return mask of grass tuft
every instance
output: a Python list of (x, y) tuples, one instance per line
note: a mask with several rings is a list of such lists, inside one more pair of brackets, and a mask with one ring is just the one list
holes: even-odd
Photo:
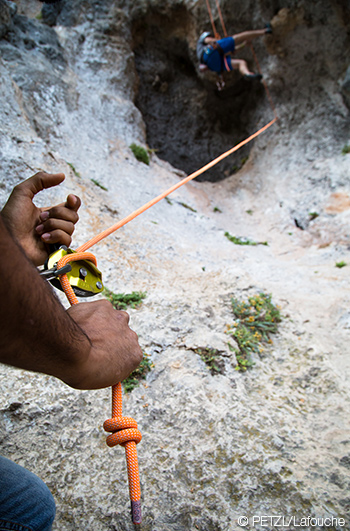
[(260, 294), (249, 297), (247, 302), (241, 301), (233, 297), (231, 301), (233, 313), (236, 319), (233, 324), (228, 326), (227, 333), (233, 337), (237, 343), (238, 349), (236, 349), (229, 343), (230, 350), (235, 352), (237, 361), (236, 370), (245, 371), (250, 367), (254, 365), (251, 358), (253, 352), (260, 353), (264, 350), (263, 343), (273, 343), (269, 335), (277, 332), (278, 324), (282, 319), (279, 307), (274, 305), (271, 300), (271, 295), (263, 293), (258, 293)]
[(143, 358), (138, 368), (133, 371), (123, 382), (123, 388), (126, 393), (130, 393), (134, 388), (138, 386), (140, 381), (146, 378), (146, 375), (154, 366), (148, 354), (144, 353)]
[(81, 174), (78, 172), (73, 164), (74, 163), (68, 162), (66, 163), (69, 165), (73, 172), (76, 177), (81, 178)]
[(225, 238), (226, 236), (228, 240), (237, 245), (252, 245), (250, 246), (263, 245), (268, 246), (268, 242), (267, 241), (263, 242), (257, 242), (250, 240), (247, 238), (238, 237), (232, 236), (229, 232), (225, 232)]
[(219, 374), (224, 374), (224, 364), (217, 349), (207, 348), (198, 348), (193, 351), (199, 355), (202, 360), (209, 368), (212, 375)]
[(143, 299), (147, 296), (146, 292), (137, 291), (127, 294), (123, 293), (117, 294), (111, 291), (107, 287), (104, 290), (104, 295), (113, 305), (116, 309), (121, 310), (125, 310), (129, 307), (134, 309), (140, 306)]
[(99, 187), (103, 190), (106, 191), (107, 191), (109, 190), (100, 183), (100, 182), (93, 178), (91, 178), (91, 180), (95, 185)]
[(336, 265), (337, 268), (342, 268), (346, 266), (348, 264), (344, 261), (339, 261), (341, 262), (337, 262)]
[(146, 149), (134, 143), (133, 143), (129, 146), (134, 155), (137, 160), (146, 164), (149, 165), (150, 159), (149, 160), (149, 155)]

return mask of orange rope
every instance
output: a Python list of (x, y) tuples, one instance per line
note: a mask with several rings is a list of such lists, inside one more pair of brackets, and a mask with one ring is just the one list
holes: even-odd
[(221, 24), (223, 31), (225, 37), (227, 37), (227, 33), (223, 18), (220, 6), (218, 0), (215, 0)]
[(276, 116), (273, 120), (253, 134), (232, 148), (222, 154), (201, 168), (174, 185), (164, 192), (148, 202), (144, 205), (133, 212), (126, 217), (94, 237), (90, 240), (78, 248), (76, 252), (83, 252), (131, 221), (164, 198), (182, 186), (200, 175), (230, 155), (255, 138), (275, 123), (277, 119)]
[[(113, 433), (107, 437), (107, 446), (114, 446), (119, 444), (125, 447), (129, 486), (129, 492), (131, 501), (132, 519), (134, 524), (141, 524), (141, 492), (140, 485), (138, 461), (136, 445), (141, 441), (142, 436), (140, 432), (137, 428), (137, 422), (130, 417), (122, 417), (122, 387), (120, 382), (112, 387), (112, 419), (105, 420), (104, 427), (105, 430)], [(91, 253), (81, 252), (77, 252), (72, 254), (67, 254), (60, 259), (57, 264), (57, 270), (72, 261), (84, 260), (88, 260), (97, 266), (96, 257)], [(78, 300), (75, 294), (66, 274), (59, 277), (63, 289), (71, 305), (78, 304)]]
[(112, 387), (112, 418), (105, 421), (103, 426), (106, 432), (111, 432), (106, 441), (108, 446), (112, 447), (119, 444), (125, 447), (129, 484), (129, 491), (131, 502), (133, 524), (141, 524), (141, 495), (139, 473), (137, 453), (136, 445), (141, 441), (142, 437), (141, 433), (137, 428), (137, 423), (132, 417), (122, 417), (122, 387), (120, 382)]
[(216, 39), (219, 39), (220, 37), (219, 33), (217, 32), (211, 9), (210, 5), (209, 0), (206, 0), (207, 7), (209, 16), (211, 23), (213, 31), (213, 34)]
[[(217, 32), (209, 1), (210, 0), (206, 0), (206, 3), (208, 12), (212, 27), (214, 37), (217, 39), (220, 39), (220, 34)], [(227, 37), (227, 33), (226, 29), (221, 10), (218, 0), (215, 0), (221, 25), (223, 30), (224, 36)]]

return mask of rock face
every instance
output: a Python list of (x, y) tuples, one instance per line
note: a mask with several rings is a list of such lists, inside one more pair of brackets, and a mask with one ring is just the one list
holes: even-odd
[[(199, 181), (186, 185), (94, 248), (107, 287), (115, 292), (148, 291), (141, 308), (131, 311), (131, 325), (155, 365), (144, 382), (124, 399), (124, 414), (135, 417), (144, 437), (138, 448), (141, 476), (144, 531), (235, 531), (241, 516), (249, 517), (251, 528), (267, 528), (252, 517), (270, 516), (333, 518), (331, 529), (348, 529), (350, 518), (349, 483), (350, 442), (349, 407), (349, 343), (350, 191), (348, 63), (350, 10), (343, 2), (239, 2), (235, 0), (221, 3), (227, 29), (234, 34), (271, 20), (275, 34), (256, 43), (255, 50), (280, 120), (273, 127)], [(205, 3), (166, 1), (117, 3), (113, 0), (64, 0), (53, 6), (17, 0), (17, 11), (10, 2), (0, 0), (0, 160), (1, 164), (0, 199), (2, 205), (14, 185), (39, 170), (66, 172), (65, 184), (38, 197), (40, 204), (60, 203), (70, 191), (80, 195), (83, 203), (73, 249), (179, 181), (179, 177), (196, 169), (271, 120), (272, 111), (262, 86), (246, 86), (238, 76), (227, 77), (227, 88), (218, 94), (213, 78), (198, 72), (195, 56), (196, 37), (204, 29), (210, 29)], [(57, 503), (56, 531), (132, 530), (123, 449), (107, 449), (102, 424), (110, 414), (110, 390), (76, 392), (53, 378), (1, 366), (0, 431), (1, 453), (38, 474), (50, 486)], [(256, 366), (244, 373), (237, 372), (235, 355), (228, 346), (227, 325), (233, 323), (230, 297), (244, 298), (260, 291), (267, 292), (282, 307), (283, 321), (272, 345), (253, 357)], [(199, 348), (219, 351), (222, 374), (213, 375), (197, 353)], [(149, 166), (137, 161), (129, 147), (132, 142), (154, 149)], [(225, 232), (254, 241), (267, 241), (268, 246), (238, 246), (225, 238)], [(238, 53), (253, 65), (249, 49)], [(278, 521), (269, 521), (269, 529), (279, 529)]]

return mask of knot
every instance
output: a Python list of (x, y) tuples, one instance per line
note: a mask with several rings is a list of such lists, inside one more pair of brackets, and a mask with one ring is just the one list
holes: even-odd
[(107, 436), (106, 442), (109, 447), (112, 447), (118, 444), (124, 446), (129, 442), (133, 442), (137, 444), (141, 441), (142, 437), (141, 432), (137, 429), (138, 427), (137, 423), (134, 419), (130, 417), (115, 417), (111, 419), (107, 419), (103, 424), (104, 430), (112, 434)]
[(139, 473), (137, 453), (137, 443), (141, 442), (142, 436), (137, 427), (137, 423), (132, 417), (124, 417), (122, 414), (122, 387), (120, 382), (112, 386), (112, 419), (107, 419), (104, 423), (104, 430), (111, 433), (107, 438), (107, 445), (111, 447), (119, 444), (125, 448), (128, 475), (129, 485), (129, 491), (131, 503), (133, 524), (141, 524), (141, 494)]

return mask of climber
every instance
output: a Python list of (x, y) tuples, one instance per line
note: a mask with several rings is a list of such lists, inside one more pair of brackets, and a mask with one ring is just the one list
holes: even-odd
[(242, 47), (257, 38), (272, 33), (272, 28), (269, 22), (264, 29), (247, 31), (231, 36), (219, 40), (212, 36), (210, 32), (203, 32), (197, 42), (197, 55), (200, 65), (200, 70), (204, 71), (208, 69), (220, 75), (226, 71), (238, 70), (246, 80), (262, 80), (262, 75), (250, 71), (245, 60), (241, 59), (232, 59), (231, 54), (237, 49)]
[[(8, 201), (0, 213), (0, 318), (2, 330), (0, 337), (0, 362), (15, 367), (54, 376), (73, 388), (82, 389), (97, 389), (111, 386), (126, 378), (139, 364), (142, 359), (142, 353), (136, 334), (128, 327), (129, 315), (125, 312), (115, 310), (110, 302), (102, 300), (74, 305), (66, 311), (52, 292), (51, 287), (39, 274), (35, 266), (43, 264), (48, 257), (47, 244), (57, 243), (69, 246), (75, 225), (78, 220), (79, 198), (72, 194), (68, 195), (66, 202), (50, 208), (38, 208), (33, 201), (34, 196), (43, 189), (59, 185), (65, 178), (63, 174), (49, 174), (40, 172), (15, 187)], [(30, 530), (50, 531), (55, 514), (55, 502), (47, 486), (35, 475), (7, 458), (0, 456), (0, 530)]]

